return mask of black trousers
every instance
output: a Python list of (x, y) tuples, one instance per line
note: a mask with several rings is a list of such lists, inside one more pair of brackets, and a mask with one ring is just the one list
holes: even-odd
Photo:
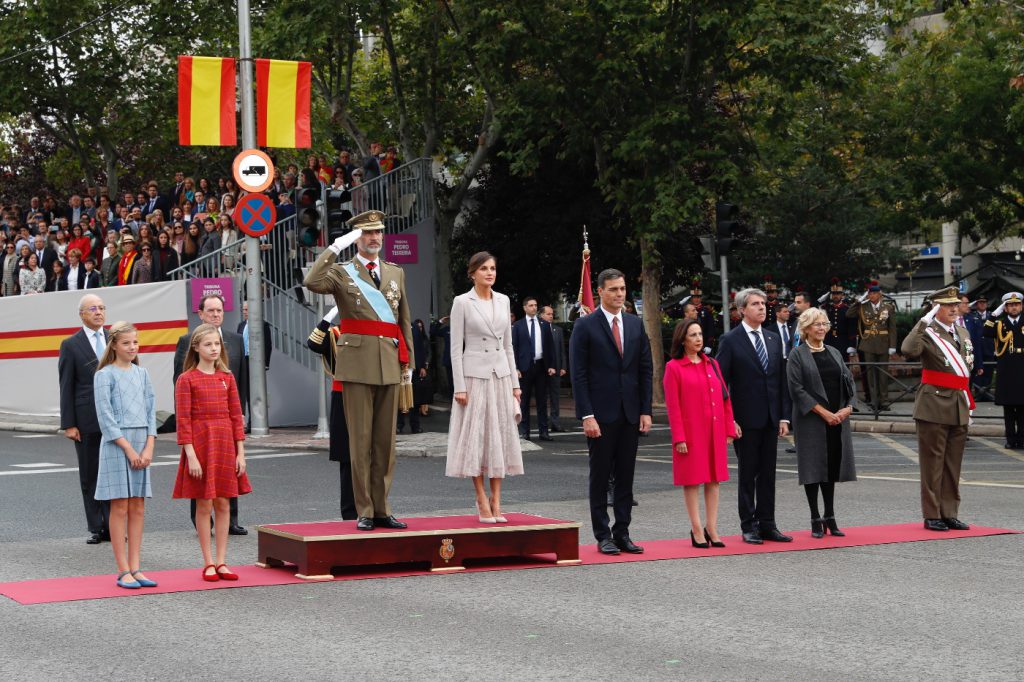
[(522, 418), (519, 430), (526, 436), (530, 436), (530, 406), (531, 398), (535, 398), (537, 415), (538, 429), (541, 434), (548, 434), (547, 405), (548, 379), (546, 363), (542, 360), (538, 360), (524, 373), (520, 381), (521, 395), (521, 406)]
[[(589, 499), (594, 536), (599, 542), (606, 539), (628, 537), (632, 510), (634, 472), (639, 435), (639, 423), (629, 423), (624, 414), (615, 422), (599, 422), (601, 433), (600, 438), (588, 438), (589, 460)], [(609, 528), (609, 517), (607, 509), (607, 498), (610, 474), (615, 477), (613, 508), (615, 517), (614, 527)]]
[(339, 462), (339, 489), (340, 511), (343, 520), (354, 520), (358, 518), (353, 489), (349, 442), (349, 435), (345, 418), (344, 405), (342, 391), (332, 391), (331, 398), (329, 422), (330, 442), (330, 460)]
[(397, 415), (396, 429), (400, 431), (404, 428), (407, 416), (409, 421), (410, 425), (413, 430), (419, 430), (421, 427), (419, 406), (414, 404), (407, 414), (403, 413), (400, 410)]
[(547, 377), (549, 411), (550, 415), (549, 420), (549, 426), (561, 428), (559, 421), (560, 415), (560, 397), (561, 379), (556, 371), (556, 375)]
[(742, 428), (743, 437), (735, 440), (734, 445), (738, 462), (738, 509), (742, 532), (748, 532), (776, 528), (774, 516), (775, 500), (775, 481), (778, 435), (778, 428), (775, 424), (764, 428)]
[(1024, 405), (1004, 405), (1003, 409), (1006, 440), (1012, 447), (1024, 447)]
[(75, 441), (75, 446), (78, 464), (80, 483), (88, 531), (97, 534), (109, 534), (109, 501), (96, 500), (95, 496), (99, 465), (99, 452), (102, 436), (101, 432), (91, 433), (81, 432), (81, 441)]

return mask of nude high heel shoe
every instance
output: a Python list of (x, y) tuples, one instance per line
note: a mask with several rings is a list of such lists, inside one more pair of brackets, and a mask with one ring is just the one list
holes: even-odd
[(479, 515), (478, 517), (480, 523), (494, 524), (498, 522), (493, 516), (489, 517), (485, 517), (479, 504), (480, 503), (476, 503), (476, 507)]

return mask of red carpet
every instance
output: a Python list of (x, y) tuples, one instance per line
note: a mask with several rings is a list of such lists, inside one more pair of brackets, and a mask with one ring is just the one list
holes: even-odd
[[(605, 556), (597, 552), (594, 542), (581, 546), (582, 565), (601, 564), (829, 549), (908, 542), (946, 540), (1021, 533), (1015, 530), (975, 526), (968, 531), (933, 532), (924, 530), (919, 523), (844, 528), (847, 537), (813, 539), (807, 530), (793, 532), (793, 543), (766, 543), (760, 546), (744, 544), (738, 536), (724, 537), (727, 548), (700, 550), (691, 547), (689, 539), (639, 541), (646, 551), (640, 555)], [(159, 582), (159, 587), (127, 590), (115, 586), (115, 574), (0, 583), (0, 593), (23, 605), (118, 597), (126, 597), (228, 588), (310, 583), (294, 577), (290, 568), (263, 569), (253, 566), (231, 566), (241, 579), (237, 582), (203, 582), (200, 567), (165, 571), (147, 571), (147, 576)], [(370, 570), (360, 569), (337, 573), (335, 579), (343, 580), (400, 577), (418, 575), (436, 575), (417, 567), (391, 566)], [(557, 567), (539, 557), (535, 560), (498, 560), (475, 563), (462, 573), (470, 572)], [(293, 524), (300, 527), (319, 524)]]

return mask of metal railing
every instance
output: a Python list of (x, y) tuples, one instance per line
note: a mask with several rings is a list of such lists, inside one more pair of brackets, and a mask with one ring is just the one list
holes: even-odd
[[(260, 238), (260, 248), (265, 320), (270, 324), (272, 346), (312, 370), (319, 371), (321, 360), (304, 346), (309, 332), (319, 321), (312, 301), (302, 286), (305, 270), (322, 252), (329, 238), (326, 228), (321, 231), (315, 244), (307, 246), (302, 237), (303, 228), (296, 215), (289, 215), (276, 223), (270, 233)], [(385, 211), (385, 235), (404, 232), (435, 215), (430, 159), (421, 157), (366, 183), (347, 189), (346, 201), (339, 207), (355, 214), (372, 209)], [(235, 291), (243, 290), (247, 269), (243, 237), (168, 273), (173, 278), (231, 277)], [(321, 224), (326, 223), (327, 190), (321, 190)], [(354, 245), (340, 255), (342, 260), (353, 257), (356, 250)]]
[[(883, 416), (891, 416), (894, 403), (912, 403), (921, 384), (920, 377), (921, 363), (908, 361), (890, 361), (888, 362), (848, 362), (847, 364), (854, 376), (855, 386), (858, 392), (857, 401), (858, 412), (871, 415), (876, 422)], [(872, 396), (870, 401), (866, 401), (865, 374), (874, 371), (887, 378), (889, 386), (884, 400), (878, 400), (876, 396)], [(976, 378), (972, 377), (971, 388), (975, 400), (991, 400), (994, 393), (991, 382), (987, 388), (979, 390), (977, 385)], [(977, 410), (971, 418), (976, 419), (1003, 419), (1002, 414), (980, 414)], [(987, 374), (995, 371), (996, 362), (985, 362), (984, 367)]]

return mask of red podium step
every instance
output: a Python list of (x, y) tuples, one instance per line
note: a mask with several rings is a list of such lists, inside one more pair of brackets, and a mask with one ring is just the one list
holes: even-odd
[(434, 572), (464, 570), (463, 560), (554, 554), (556, 564), (579, 564), (579, 523), (520, 513), (506, 513), (507, 524), (483, 524), (474, 516), (402, 518), (409, 526), (405, 529), (376, 529), (372, 531), (357, 531), (355, 521), (335, 521), (262, 525), (256, 526), (258, 537), (259, 566), (268, 567), (291, 563), (297, 566), (296, 577), (309, 580), (331, 580), (331, 568), (358, 566), (409, 563), (427, 563)]

